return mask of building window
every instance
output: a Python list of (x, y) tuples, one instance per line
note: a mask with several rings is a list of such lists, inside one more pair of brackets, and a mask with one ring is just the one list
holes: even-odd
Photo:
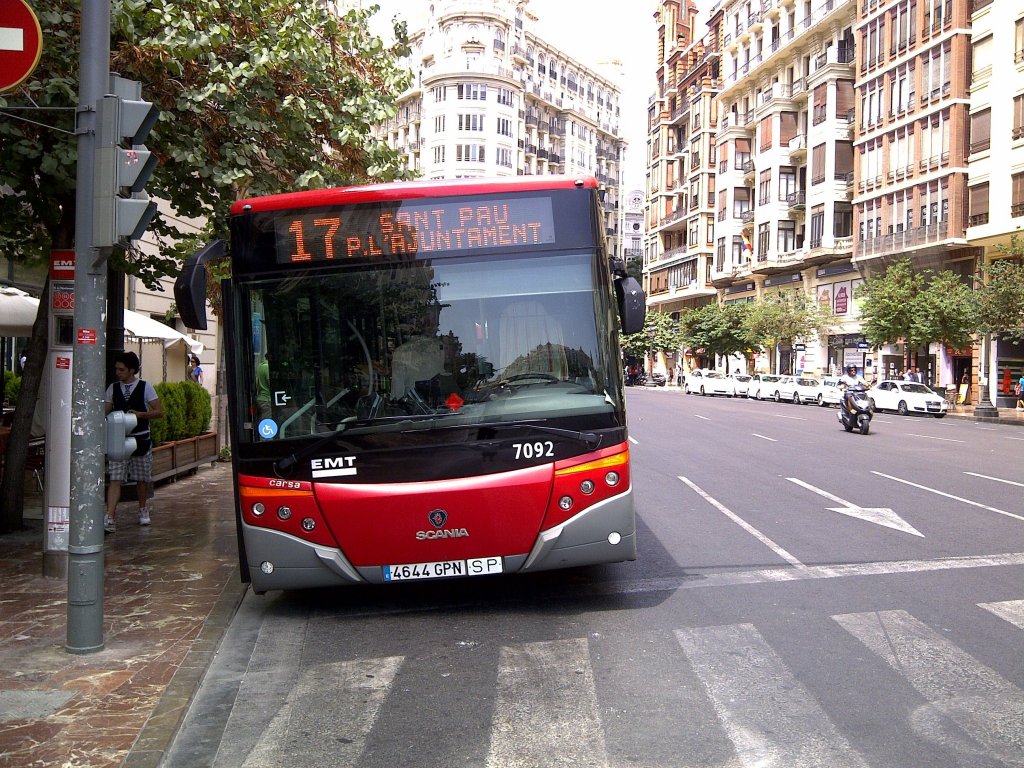
[(512, 157), (512, 151), (510, 148), (498, 147), (496, 151), (496, 161), (499, 166), (508, 168), (512, 168), (513, 164)]
[(796, 241), (795, 222), (791, 220), (782, 220), (778, 222), (777, 247), (778, 254), (785, 254), (796, 250)]
[(458, 127), (460, 131), (469, 131), (482, 132), (484, 129), (484, 115), (480, 114), (458, 114)]
[(437, 102), (445, 101), (446, 99), (447, 90), (445, 86), (437, 86), (432, 89), (432, 93), (434, 101)]
[(770, 223), (763, 223), (758, 226), (758, 238), (757, 261), (762, 262), (767, 260), (769, 248), (770, 228)]
[(1015, 21), (1015, 51), (1014, 62), (1017, 63), (1024, 61), (1024, 17)]
[(461, 100), (486, 100), (486, 94), (487, 88), (485, 84), (477, 83), (466, 83), (457, 85), (457, 98)]
[(497, 120), (498, 134), (511, 137), (512, 133), (511, 120), (507, 118), (498, 118)]
[(1011, 217), (1017, 217), (1024, 216), (1024, 172), (1011, 175)]
[(765, 205), (770, 202), (771, 176), (771, 170), (769, 169), (760, 172), (759, 183), (758, 205)]
[(749, 262), (749, 259), (744, 252), (744, 247), (743, 236), (732, 236), (731, 264), (736, 265), (741, 265)]
[(435, 146), (433, 149), (433, 162), (436, 164), (441, 164), (445, 162), (445, 146)]
[(1011, 136), (1013, 140), (1024, 138), (1024, 94), (1014, 96), (1013, 103), (1013, 115), (1012, 132)]
[(988, 182), (981, 184), (969, 187), (969, 211), (968, 226), (976, 226), (988, 223), (989, 219), (989, 185)]
[(435, 133), (441, 133), (445, 131), (445, 115), (439, 115), (435, 116), (434, 127)]
[(507, 106), (513, 106), (513, 94), (511, 90), (506, 88), (497, 88), (497, 103)]
[(812, 169), (811, 184), (816, 185), (823, 182), (825, 178), (825, 155), (826, 145), (823, 143), (813, 147), (811, 161)]
[(733, 218), (740, 218), (742, 214), (750, 210), (750, 190), (745, 187), (734, 188), (734, 193), (733, 197), (734, 201)]
[(810, 237), (810, 248), (819, 248), (822, 244), (824, 228), (824, 206), (820, 205), (812, 209)]
[(984, 151), (990, 148), (991, 115), (991, 109), (985, 109), (970, 116), (970, 152), (973, 153)]
[(838, 238), (850, 237), (852, 233), (853, 212), (850, 203), (842, 202), (838, 202), (834, 204), (833, 215), (833, 237)]
[(720, 272), (724, 271), (725, 247), (725, 238), (719, 238), (717, 242), (716, 257), (716, 271)]
[(782, 166), (779, 170), (779, 201), (789, 201), (789, 196), (797, 191), (796, 173), (795, 168)]
[(461, 162), (485, 162), (485, 145), (479, 144), (456, 144), (456, 161)]

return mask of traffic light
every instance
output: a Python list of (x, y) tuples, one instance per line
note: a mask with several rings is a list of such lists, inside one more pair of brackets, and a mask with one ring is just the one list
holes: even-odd
[(111, 411), (106, 418), (106, 448), (105, 452), (108, 458), (113, 461), (124, 461), (131, 457), (137, 448), (136, 439), (129, 434), (137, 427), (137, 415), (118, 411)]
[(93, 247), (108, 247), (140, 238), (157, 212), (157, 206), (143, 190), (156, 164), (156, 158), (142, 143), (159, 117), (159, 111), (152, 103), (141, 100), (141, 83), (114, 76), (110, 78), (112, 92), (97, 100), (97, 129), (95, 151), (93, 217)]

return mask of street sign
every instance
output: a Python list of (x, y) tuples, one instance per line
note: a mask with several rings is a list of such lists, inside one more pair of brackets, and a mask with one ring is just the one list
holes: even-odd
[(42, 33), (38, 19), (26, 0), (4, 0), (0, 5), (0, 92), (10, 90), (22, 83), (35, 69), (40, 59), (42, 50)]

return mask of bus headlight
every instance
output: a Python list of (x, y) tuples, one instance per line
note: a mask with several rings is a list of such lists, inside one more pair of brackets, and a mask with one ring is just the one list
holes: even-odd
[(567, 495), (561, 497), (558, 502), (559, 506), (562, 510), (567, 511), (571, 509), (574, 503), (572, 497)]
[(301, 525), (303, 529), (308, 532), (314, 530), (316, 523), (313, 518), (306, 517), (302, 520)]
[(615, 486), (619, 483), (621, 478), (618, 472), (612, 471), (606, 473), (605, 478), (606, 484), (611, 487)]
[(279, 519), (284, 520), (290, 519), (292, 512), (291, 508), (287, 506), (280, 506), (277, 511), (277, 515)]
[(252, 514), (257, 517), (262, 516), (265, 512), (265, 508), (264, 504), (260, 502), (257, 502), (252, 505), (251, 510)]
[(588, 479), (581, 482), (580, 487), (581, 492), (585, 494), (585, 495), (589, 495), (593, 493), (595, 489), (595, 483), (591, 480)]

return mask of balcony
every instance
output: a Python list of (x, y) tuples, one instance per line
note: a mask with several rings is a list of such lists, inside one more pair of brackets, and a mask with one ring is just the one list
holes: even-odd
[(750, 177), (753, 177), (756, 173), (754, 162), (751, 160), (747, 160), (742, 163), (741, 167), (745, 180)]
[(741, 222), (745, 225), (752, 225), (755, 217), (755, 213), (753, 209), (749, 209), (741, 212), (740, 217)]
[(799, 134), (789, 141), (788, 147), (791, 157), (795, 160), (806, 156), (807, 151), (806, 136), (805, 134)]
[(942, 221), (874, 238), (861, 240), (857, 243), (855, 255), (855, 259), (861, 259), (893, 254), (899, 254), (908, 249), (920, 247), (942, 242), (948, 238), (948, 221)]
[(790, 192), (785, 195), (785, 200), (789, 209), (796, 211), (804, 210), (806, 207), (806, 191), (800, 190), (801, 191)]

